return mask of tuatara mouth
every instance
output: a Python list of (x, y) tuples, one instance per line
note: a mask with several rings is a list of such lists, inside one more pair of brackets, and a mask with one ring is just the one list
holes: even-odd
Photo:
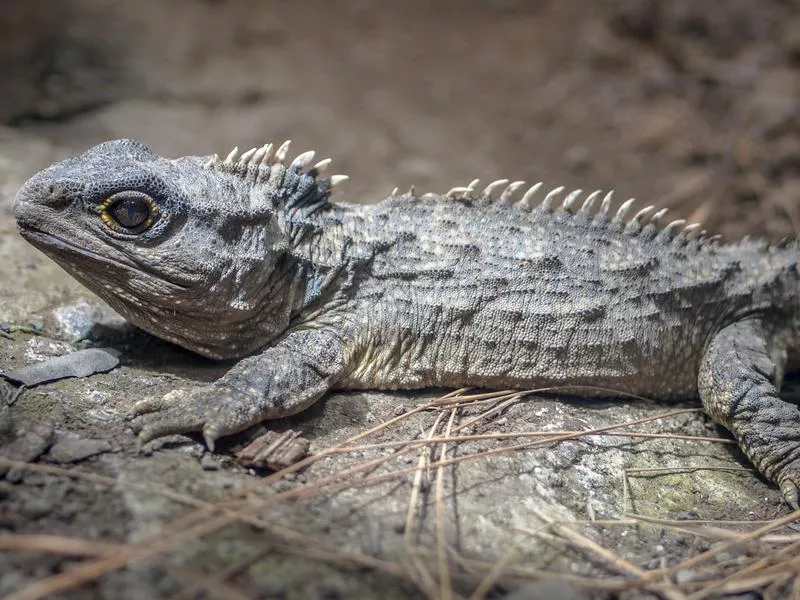
[(34, 227), (20, 225), (18, 228), (21, 236), (35, 246), (46, 252), (56, 253), (60, 256), (70, 255), (97, 262), (118, 270), (127, 270), (155, 277), (179, 289), (189, 289), (189, 285), (164, 276), (160, 274), (154, 275), (131, 261), (126, 257), (122, 256), (111, 258), (104, 256), (82, 247), (53, 234), (45, 232)]
[(75, 244), (53, 234), (45, 232), (37, 228), (23, 225), (18, 225), (21, 236), (35, 246), (46, 252), (56, 253), (60, 256), (73, 256), (103, 264), (117, 270), (127, 270), (157, 278), (178, 289), (184, 290), (192, 287), (188, 284), (169, 277), (165, 277), (162, 273), (153, 273), (132, 261), (121, 253), (112, 258), (104, 256)]
[(67, 241), (60, 237), (33, 227), (19, 225), (19, 231), (21, 236), (37, 247), (43, 250), (54, 250), (60, 253), (75, 255), (91, 260), (116, 267), (123, 266), (138, 270), (135, 266), (129, 263), (125, 260), (121, 261), (103, 256), (87, 249)]

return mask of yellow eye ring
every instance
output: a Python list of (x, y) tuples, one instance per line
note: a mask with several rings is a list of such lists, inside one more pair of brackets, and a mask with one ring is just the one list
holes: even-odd
[(147, 230), (156, 222), (161, 215), (155, 202), (149, 195), (136, 191), (121, 191), (110, 196), (97, 206), (96, 210), (104, 224), (112, 230), (120, 233), (137, 234)]

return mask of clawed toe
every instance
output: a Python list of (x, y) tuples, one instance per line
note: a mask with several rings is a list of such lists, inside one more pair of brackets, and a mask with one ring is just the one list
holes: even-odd
[(175, 390), (161, 397), (157, 396), (144, 399), (135, 403), (131, 411), (133, 417), (160, 412), (170, 409), (188, 405), (188, 393), (183, 390)]
[(163, 397), (152, 397), (136, 402), (131, 409), (131, 417), (134, 418), (146, 414), (156, 412), (164, 408), (165, 402)]
[(261, 415), (251, 409), (245, 400), (249, 401), (248, 396), (243, 400), (231, 394), (224, 396), (217, 387), (195, 389), (189, 392), (183, 391), (170, 392), (162, 398), (149, 398), (136, 403), (133, 408), (131, 426), (137, 434), (142, 444), (162, 436), (201, 431), (208, 448), (213, 452), (217, 438), (233, 434), (246, 428), (259, 420)]
[(203, 437), (209, 452), (214, 452), (215, 448), (215, 443), (216, 439), (221, 436), (215, 434), (208, 426), (203, 429)]
[(792, 508), (794, 510), (800, 509), (800, 495), (797, 484), (791, 480), (781, 483), (781, 491), (785, 500)]
[(186, 433), (201, 430), (203, 425), (202, 421), (193, 420), (184, 416), (174, 415), (159, 415), (159, 418), (142, 423), (138, 435), (141, 443), (145, 443), (154, 439), (169, 435)]
[(138, 435), (141, 444), (163, 436), (202, 430), (207, 420), (207, 416), (200, 406), (193, 402), (188, 393), (181, 391), (174, 391), (162, 397), (150, 398), (137, 402), (132, 409), (133, 417), (130, 424), (133, 429)]
[(216, 439), (230, 432), (219, 419), (219, 404), (213, 397), (209, 397), (200, 390), (189, 393), (182, 391), (171, 392), (163, 397), (149, 398), (136, 403), (132, 410), (133, 417), (130, 423), (131, 427), (138, 436), (140, 444), (168, 435), (201, 431), (209, 450), (213, 451)]

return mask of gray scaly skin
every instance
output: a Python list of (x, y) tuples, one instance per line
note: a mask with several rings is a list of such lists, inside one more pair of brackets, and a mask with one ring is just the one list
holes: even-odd
[(136, 325), (153, 334), (213, 359), (240, 358), (239, 362), (215, 384), (136, 403), (138, 435), (145, 441), (172, 433), (202, 431), (210, 448), (216, 438), (305, 409), (331, 389), (416, 389), (430, 386), (512, 388), (587, 384), (667, 401), (699, 396), (710, 417), (730, 430), (758, 470), (780, 486), (788, 502), (797, 507), (800, 478), (800, 410), (777, 397), (784, 371), (798, 359), (798, 244), (775, 246), (747, 240), (726, 246), (680, 221), (660, 226), (664, 212), (648, 207), (629, 217), (630, 201), (610, 212), (610, 195), (570, 193), (557, 202), (560, 187), (533, 203), (538, 185), (514, 199), (519, 183), (497, 182), (479, 194), (472, 185), (440, 195), (397, 194), (373, 206), (332, 203), (327, 198), (340, 177), (320, 177), (329, 160), (309, 168), (312, 152), (285, 163), (287, 145), (253, 149), (241, 156), (163, 159), (135, 140), (107, 142), (34, 175), (19, 192), (13, 205), (21, 234)]

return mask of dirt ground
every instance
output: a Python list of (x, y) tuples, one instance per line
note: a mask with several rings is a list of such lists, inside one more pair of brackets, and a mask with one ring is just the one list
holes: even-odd
[[(89, 346), (119, 350), (121, 366), (105, 374), (42, 385), (15, 396), (9, 387), (0, 412), (0, 559), (0, 596), (15, 598), (407, 598), (690, 597), (783, 597), (800, 586), (781, 561), (791, 559), (794, 530), (782, 529), (756, 544), (736, 536), (789, 513), (776, 488), (759, 477), (722, 432), (701, 415), (695, 402), (673, 407), (635, 400), (594, 401), (546, 396), (474, 398), (457, 408), (432, 402), (447, 392), (334, 394), (292, 420), (268, 424), (271, 430), (296, 429), (310, 440), (314, 463), (296, 472), (272, 474), (239, 466), (234, 452), (261, 430), (233, 438), (211, 455), (197, 438), (175, 436), (139, 449), (125, 415), (137, 399), (212, 382), (230, 366), (206, 361), (133, 329), (17, 235), (11, 214), (12, 194), (36, 169), (107, 139), (134, 136), (164, 155), (221, 153), (291, 138), (297, 151), (313, 148), (351, 177), (338, 196), (351, 201), (376, 202), (396, 186), (440, 192), (478, 177), (485, 182), (504, 177), (591, 189), (615, 189), (619, 197), (672, 207), (675, 217), (700, 222), (729, 240), (748, 233), (777, 240), (798, 230), (800, 209), (800, 2), (788, 0), (694, 2), (689, 0), (405, 2), (392, 5), (365, 2), (193, 0), (123, 2), (112, 0), (37, 1), (4, 4), (0, 32), (0, 280), (0, 369), (7, 371)], [(625, 435), (588, 435), (553, 441), (554, 434), (617, 426)], [(471, 438), (409, 447), (400, 443), (446, 434)], [(444, 458), (460, 462), (421, 471), (416, 466)], [(756, 571), (759, 576), (721, 583), (723, 578)], [(768, 556), (776, 572), (757, 571)]]

